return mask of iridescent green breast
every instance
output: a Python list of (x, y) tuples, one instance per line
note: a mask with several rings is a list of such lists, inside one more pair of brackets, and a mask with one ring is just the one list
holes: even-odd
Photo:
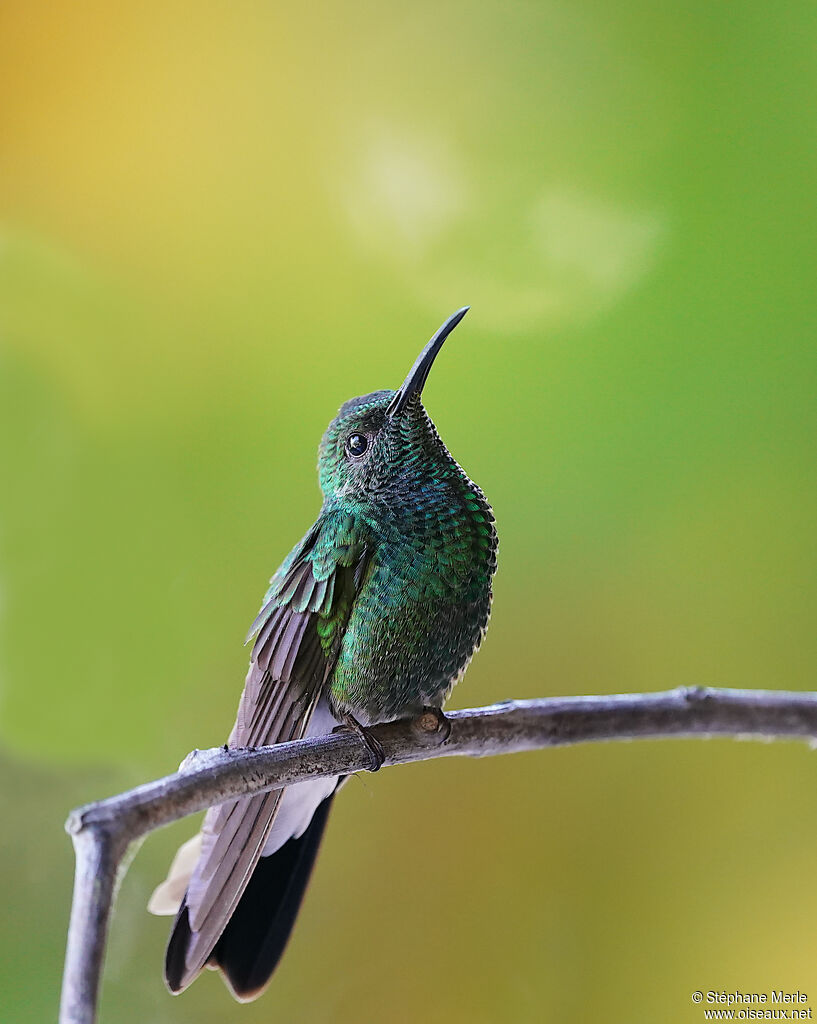
[(338, 713), (352, 713), (363, 725), (417, 713), (423, 706), (441, 706), (482, 639), (490, 615), (491, 581), (496, 565), (497, 540), (492, 511), (478, 487), (471, 482), (446, 451), (446, 457), (405, 478), (403, 486), (355, 508), (370, 547), (368, 565), (348, 621), (331, 682), (330, 700)]

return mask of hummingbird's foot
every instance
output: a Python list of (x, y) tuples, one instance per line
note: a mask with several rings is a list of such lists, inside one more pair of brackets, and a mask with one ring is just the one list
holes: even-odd
[(375, 772), (380, 769), (386, 758), (385, 750), (379, 740), (372, 734), (370, 730), (363, 726), (350, 714), (345, 714), (343, 718), (343, 725), (350, 731), (357, 735), (368, 751), (371, 757), (371, 763), (368, 771)]
[(440, 708), (426, 706), (420, 714), (413, 721), (413, 727), (416, 732), (425, 739), (432, 738), (440, 745), (446, 742), (450, 735), (452, 726), (450, 722)]

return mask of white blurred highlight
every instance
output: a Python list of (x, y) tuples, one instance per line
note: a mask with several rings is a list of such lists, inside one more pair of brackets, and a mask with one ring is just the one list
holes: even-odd
[[(483, 328), (507, 331), (583, 320), (606, 308), (635, 285), (652, 269), (665, 226), (665, 218), (656, 212), (559, 185), (528, 190), (515, 186), (514, 194), (506, 194), (511, 185), (496, 173), (480, 183), (470, 181), (464, 170), (468, 163), (449, 143), (388, 127), (366, 131), (350, 161), (351, 178), (347, 178), (342, 201), (355, 241), (380, 265), (390, 269), (432, 315), (461, 302), (475, 305)], [(506, 218), (497, 226), (497, 199), (509, 208)]]

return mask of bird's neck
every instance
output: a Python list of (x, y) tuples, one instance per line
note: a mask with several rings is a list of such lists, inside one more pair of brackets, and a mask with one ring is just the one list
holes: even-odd
[(353, 516), (375, 534), (386, 535), (395, 528), (403, 535), (432, 535), (441, 531), (446, 532), (453, 527), (467, 531), (477, 488), (441, 444), (442, 451), (407, 460), (401, 474), (390, 477), (389, 486), (369, 492), (365, 495), (334, 497), (325, 503), (324, 512), (339, 511)]

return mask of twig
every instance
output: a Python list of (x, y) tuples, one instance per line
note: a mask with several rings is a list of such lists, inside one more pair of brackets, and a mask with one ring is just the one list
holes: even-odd
[[(105, 944), (118, 871), (130, 844), (153, 830), (225, 800), (316, 778), (352, 773), (370, 767), (370, 754), (353, 734), (341, 731), (324, 738), (308, 739), (254, 750), (217, 748), (192, 753), (175, 774), (73, 811), (65, 824), (74, 841), (77, 862), (59, 1024), (95, 1024), (96, 1011)], [(817, 740), (817, 693), (735, 690), (692, 687), (657, 693), (544, 699), (511, 702), (449, 714), (451, 733), (446, 740), (432, 715), (375, 727), (374, 732), (384, 747), (386, 766), (458, 754), (476, 757), (595, 741), (674, 737), (732, 737)]]

